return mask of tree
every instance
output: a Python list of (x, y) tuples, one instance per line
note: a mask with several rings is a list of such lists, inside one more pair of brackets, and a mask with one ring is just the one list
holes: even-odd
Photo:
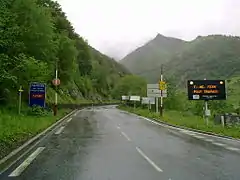
[(122, 95), (131, 95), (146, 96), (146, 89), (147, 85), (146, 80), (138, 76), (132, 75), (128, 75), (120, 79), (120, 81), (118, 82), (113, 90), (113, 97), (114, 97), (119, 99)]

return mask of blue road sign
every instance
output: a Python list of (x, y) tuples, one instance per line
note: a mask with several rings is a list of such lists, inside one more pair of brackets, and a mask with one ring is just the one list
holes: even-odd
[(37, 105), (38, 106), (45, 107), (46, 93), (46, 85), (42, 83), (39, 83), (35, 82), (30, 84), (29, 95), (29, 106)]

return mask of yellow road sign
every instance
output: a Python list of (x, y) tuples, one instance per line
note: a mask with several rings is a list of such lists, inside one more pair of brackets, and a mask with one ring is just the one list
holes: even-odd
[(159, 81), (159, 90), (166, 90), (166, 82), (164, 81)]

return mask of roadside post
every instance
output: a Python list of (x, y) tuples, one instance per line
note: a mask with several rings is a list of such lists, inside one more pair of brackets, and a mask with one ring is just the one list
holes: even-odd
[(150, 113), (150, 106), (151, 108), (150, 99), (148, 102), (148, 110)]
[(209, 101), (205, 100), (205, 120), (208, 127), (209, 123), (209, 118), (211, 115), (211, 113), (209, 109), (208, 108), (208, 102)]
[(22, 98), (22, 93), (23, 91), (22, 86), (20, 86), (19, 91), (19, 95), (18, 108), (18, 114), (21, 114), (21, 110)]
[(58, 71), (56, 68), (55, 75), (55, 79), (52, 80), (52, 83), (55, 87), (55, 101), (53, 109), (54, 115), (55, 117), (57, 115), (57, 111), (58, 107), (57, 109), (58, 101), (57, 87), (60, 85), (60, 79), (58, 79)]
[(187, 84), (188, 90), (188, 99), (191, 100), (204, 100), (204, 118), (207, 125), (209, 125), (209, 117), (211, 116), (211, 112), (208, 108), (208, 101), (211, 100), (226, 100), (226, 91), (225, 80), (209, 80), (203, 79), (205, 80), (188, 80), (188, 86)]
[(223, 115), (221, 115), (221, 122), (223, 129), (225, 126), (225, 120)]
[(156, 113), (158, 113), (158, 97), (156, 97)]

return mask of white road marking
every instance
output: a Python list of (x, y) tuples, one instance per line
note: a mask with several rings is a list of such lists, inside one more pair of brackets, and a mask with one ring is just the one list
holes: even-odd
[(205, 141), (210, 142), (214, 142), (214, 140), (210, 139), (204, 139)]
[(73, 118), (69, 118), (67, 121), (68, 124), (72, 119)]
[(131, 140), (126, 133), (122, 132), (121, 133), (128, 141), (132, 141)]
[(193, 132), (185, 130), (181, 130), (180, 132), (193, 136), (193, 135), (197, 135)]
[(226, 145), (221, 143), (213, 142), (212, 144), (219, 146), (226, 146)]
[(118, 127), (117, 125), (117, 129), (120, 129), (119, 125)]
[(144, 153), (140, 148), (136, 147), (136, 149), (143, 158), (151, 165), (159, 172), (163, 172), (163, 170), (159, 167), (145, 154)]
[(205, 139), (205, 137), (197, 135), (193, 135), (193, 137), (200, 139)]
[(61, 133), (65, 127), (63, 126), (59, 128), (55, 133), (57, 135)]
[(78, 114), (76, 113), (73, 115), (76, 116)]
[(46, 147), (39, 147), (20, 165), (8, 176), (11, 177), (16, 177), (20, 175), (30, 164), (45, 148)]
[(240, 149), (238, 148), (230, 147), (226, 147), (226, 149), (233, 151), (239, 151), (240, 153)]

